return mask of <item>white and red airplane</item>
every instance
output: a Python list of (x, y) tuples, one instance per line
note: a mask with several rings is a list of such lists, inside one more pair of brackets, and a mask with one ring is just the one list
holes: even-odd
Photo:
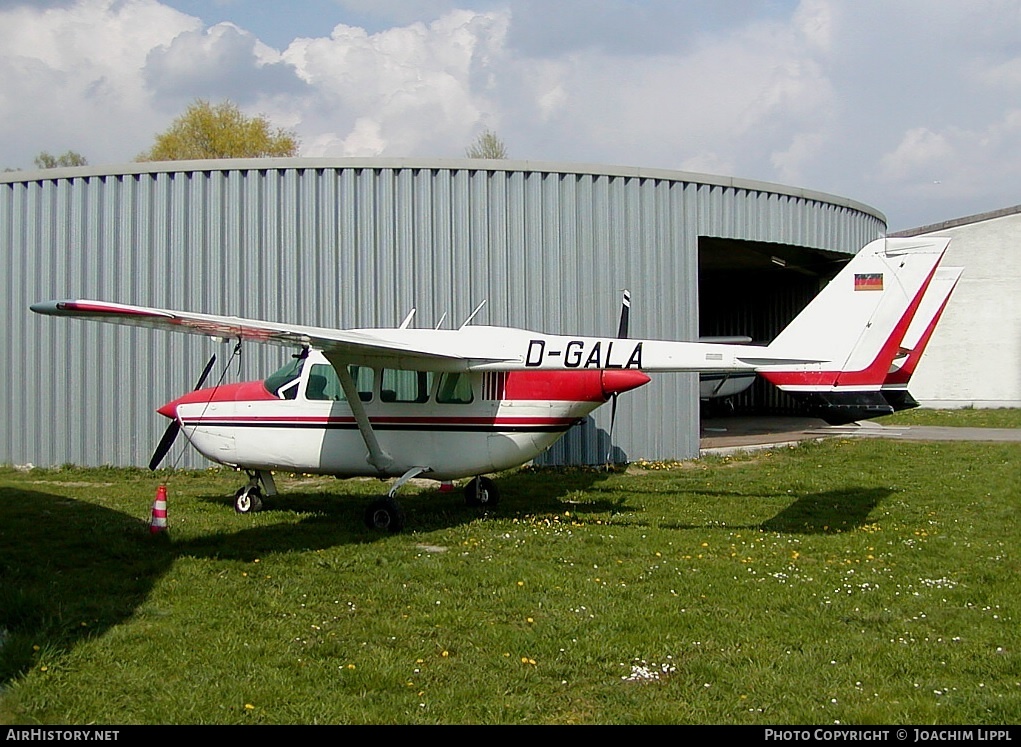
[(949, 242), (946, 238), (880, 239), (865, 246), (775, 340), (767, 346), (626, 338), (624, 320), (617, 338), (552, 335), (522, 329), (465, 324), (454, 330), (409, 328), (410, 317), (398, 328), (339, 330), (86, 300), (49, 301), (31, 305), (37, 313), (296, 347), (302, 352), (265, 380), (202, 388), (210, 363), (194, 390), (158, 409), (172, 421), (149, 466), (155, 470), (180, 430), (205, 458), (246, 471), (250, 481), (234, 495), (239, 513), (259, 509), (263, 491), (275, 495), (272, 470), (397, 479), (386, 496), (368, 506), (365, 519), (370, 527), (399, 532), (405, 515), (394, 496), (407, 481), (418, 476), (445, 482), (471, 476), (464, 493), (468, 504), (493, 505), (499, 498), (493, 481), (483, 476), (531, 461), (598, 406), (650, 381), (645, 372), (757, 373), (824, 411), (855, 419), (893, 412), (891, 405), (876, 406), (896, 356)]

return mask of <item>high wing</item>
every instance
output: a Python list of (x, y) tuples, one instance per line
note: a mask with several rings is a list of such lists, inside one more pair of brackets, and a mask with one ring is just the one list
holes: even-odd
[(830, 387), (836, 384), (877, 386), (883, 381), (950, 240), (924, 237), (912, 239), (879, 239), (862, 248), (800, 314), (767, 347), (735, 344), (551, 335), (515, 328), (464, 325), (455, 330), (397, 328), (340, 330), (85, 300), (47, 301), (30, 307), (37, 313), (182, 332), (214, 337), (321, 349), (336, 368), (352, 364), (425, 371), (483, 371), (613, 369), (672, 372), (758, 371), (780, 387)]
[[(291, 347), (311, 347), (337, 354), (355, 364), (369, 365), (376, 364), (399, 368), (411, 368), (421, 370), (466, 368), (463, 356), (421, 346), (404, 334), (408, 330), (345, 330), (285, 324), (254, 319), (189, 312), (90, 300), (41, 301), (32, 305), (30, 310), (44, 315), (69, 317), (121, 325), (182, 332), (226, 340), (232, 339)], [(396, 333), (384, 338), (380, 333)]]
[(89, 300), (43, 301), (30, 307), (35, 313), (187, 333), (223, 339), (236, 339), (291, 347), (306, 346), (323, 350), (332, 361), (414, 370), (457, 371), (569, 370), (576, 369), (636, 369), (652, 371), (716, 371), (753, 370), (755, 366), (821, 362), (816, 359), (771, 356), (765, 347), (687, 342), (552, 335), (514, 328), (469, 325), (456, 330), (389, 328), (345, 330), (294, 325), (228, 316), (221, 316)]

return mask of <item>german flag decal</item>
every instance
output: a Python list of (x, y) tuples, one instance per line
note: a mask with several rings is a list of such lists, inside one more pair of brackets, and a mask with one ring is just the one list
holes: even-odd
[(864, 274), (854, 274), (854, 291), (883, 291), (883, 273), (864, 273)]

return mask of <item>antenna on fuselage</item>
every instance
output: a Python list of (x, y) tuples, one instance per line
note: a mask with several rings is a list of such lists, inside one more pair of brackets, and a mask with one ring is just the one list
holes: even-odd
[(436, 324), (434, 329), (439, 330), (442, 325), (447, 315), (447, 312), (443, 312), (440, 319)]
[(398, 329), (407, 329), (411, 322), (417, 310), (413, 307), (401, 323)]
[(462, 324), (459, 328), (463, 328), (468, 325), (485, 305), (487, 301), (483, 300), (472, 312), (468, 317)]

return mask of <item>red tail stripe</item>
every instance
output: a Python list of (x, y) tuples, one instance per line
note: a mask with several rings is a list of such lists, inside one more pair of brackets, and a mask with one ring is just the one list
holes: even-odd
[(915, 348), (908, 352), (905, 362), (898, 370), (890, 372), (886, 378), (884, 383), (888, 385), (901, 384), (907, 384), (913, 374), (919, 360), (926, 347), (949, 300), (949, 293), (939, 309), (930, 322)]
[(780, 386), (841, 386), (882, 385), (889, 373), (889, 369), (909, 326), (938, 267), (938, 261), (896, 325), (885, 343), (870, 365), (859, 371), (781, 371), (761, 372), (762, 376), (775, 385)]

